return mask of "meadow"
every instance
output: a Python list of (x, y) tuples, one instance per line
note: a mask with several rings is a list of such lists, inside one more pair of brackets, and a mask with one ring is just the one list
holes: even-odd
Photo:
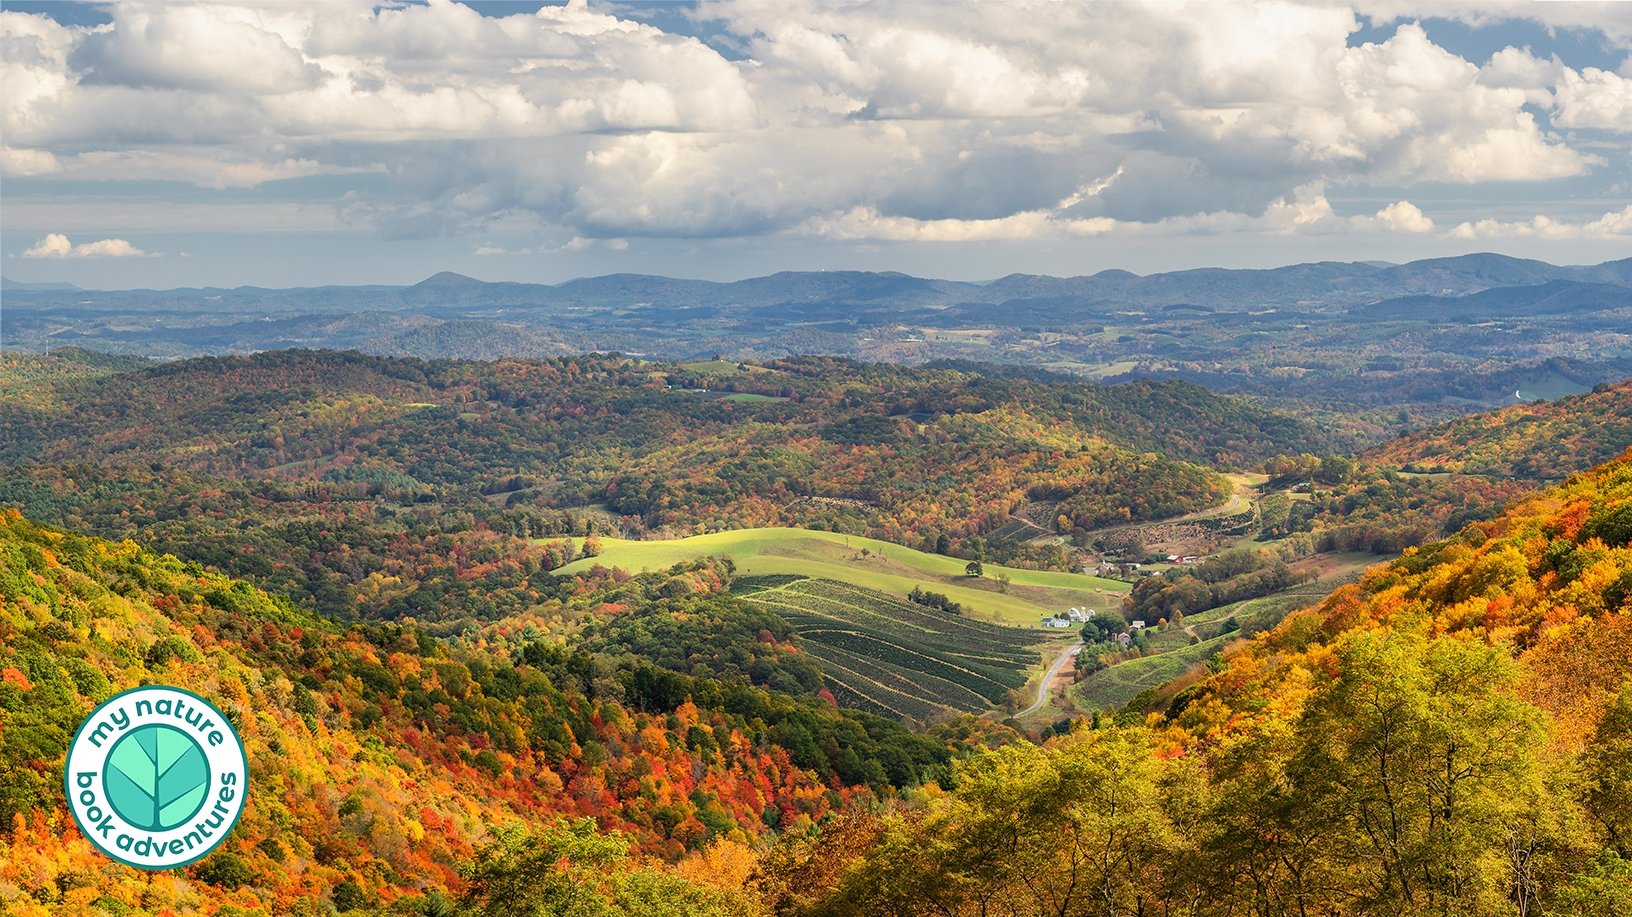
[[(567, 576), (599, 565), (636, 572), (661, 569), (704, 556), (730, 557), (742, 575), (785, 574), (828, 580), (902, 596), (918, 587), (942, 593), (965, 607), (965, 617), (1038, 628), (1042, 618), (1076, 606), (1108, 611), (1117, 609), (1129, 588), (1126, 583), (1082, 574), (1027, 570), (985, 563), (983, 577), (966, 576), (964, 559), (922, 552), (896, 544), (854, 535), (794, 528), (768, 527), (727, 531), (666, 540), (602, 539), (599, 556), (579, 559), (555, 571)], [(997, 579), (1000, 573), (1010, 578), (1006, 587)]]
[[(1148, 636), (1149, 654), (1119, 662), (1085, 677), (1070, 689), (1070, 698), (1079, 709), (1100, 711), (1125, 707), (1138, 713), (1171, 699), (1183, 686), (1171, 684), (1185, 675), (1200, 675), (1208, 661), (1230, 642), (1274, 627), (1289, 613), (1318, 601), (1342, 584), (1355, 579), (1377, 560), (1373, 555), (1355, 552), (1320, 556), (1302, 564), (1318, 578), (1311, 584), (1300, 584), (1267, 596), (1244, 600), (1185, 617), (1181, 627), (1166, 627)], [(1226, 623), (1233, 620), (1236, 626), (1226, 633)]]

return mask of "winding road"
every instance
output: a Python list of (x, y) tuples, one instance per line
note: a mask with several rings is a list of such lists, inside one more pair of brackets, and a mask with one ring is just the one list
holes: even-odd
[(1015, 714), (1015, 718), (1022, 718), (1031, 714), (1042, 708), (1051, 697), (1051, 686), (1054, 679), (1064, 667), (1085, 644), (1079, 641), (1066, 648), (1047, 670), (1039, 686), (1035, 702), (1027, 708)]

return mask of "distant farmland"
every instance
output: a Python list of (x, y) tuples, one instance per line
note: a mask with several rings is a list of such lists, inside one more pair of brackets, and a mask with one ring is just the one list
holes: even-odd
[(788, 575), (740, 577), (735, 588), (744, 599), (774, 611), (795, 626), (808, 653), (819, 662), (829, 687), (840, 704), (919, 722), (951, 712), (981, 713), (1003, 706), (1012, 691), (1023, 686), (1040, 661), (1038, 633), (974, 620), (901, 600), (877, 591), (839, 582)]
[[(568, 575), (599, 565), (636, 571), (661, 569), (704, 556), (729, 556), (743, 575), (783, 574), (836, 581), (904, 597), (916, 586), (942, 593), (964, 606), (967, 617), (1037, 628), (1042, 618), (1075, 606), (1107, 611), (1120, 609), (1121, 600), (1130, 588), (1126, 583), (1081, 574), (1029, 570), (986, 564), (984, 577), (965, 576), (966, 561), (859, 536), (784, 527), (771, 527), (734, 530), (676, 539), (633, 540), (603, 538), (600, 556), (580, 559), (556, 571)], [(999, 572), (1011, 578), (1006, 591), (995, 580)]]

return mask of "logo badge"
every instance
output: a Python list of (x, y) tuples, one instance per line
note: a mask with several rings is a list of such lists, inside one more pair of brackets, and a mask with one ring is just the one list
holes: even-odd
[(170, 869), (195, 862), (217, 847), (232, 830), (244, 808), (248, 777), (247, 759), (241, 740), (224, 714), (203, 698), (186, 690), (165, 686), (144, 686), (121, 692), (97, 707), (80, 726), (69, 748), (64, 778), (70, 809), (82, 833), (104, 854), (127, 865), (148, 870)]

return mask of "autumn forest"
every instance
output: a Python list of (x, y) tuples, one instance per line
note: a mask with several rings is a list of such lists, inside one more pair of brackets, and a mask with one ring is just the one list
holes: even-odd
[[(1045, 372), (961, 362), (914, 368), (826, 358), (668, 363), (605, 354), (492, 363), (294, 351), (162, 363), (70, 349), (5, 357), (0, 587), (0, 909), (9, 914), (1252, 914), (1620, 914), (1632, 905), (1632, 457), (1632, 389), (1622, 383), (1396, 434), (1387, 418), (1220, 394), (1173, 379), (1096, 385)], [(89, 708), (121, 689), (149, 682), (187, 688), (217, 703), (244, 739), (254, 795), (228, 842), (186, 869), (147, 874), (103, 859), (70, 823), (61, 798), (63, 748)]]

